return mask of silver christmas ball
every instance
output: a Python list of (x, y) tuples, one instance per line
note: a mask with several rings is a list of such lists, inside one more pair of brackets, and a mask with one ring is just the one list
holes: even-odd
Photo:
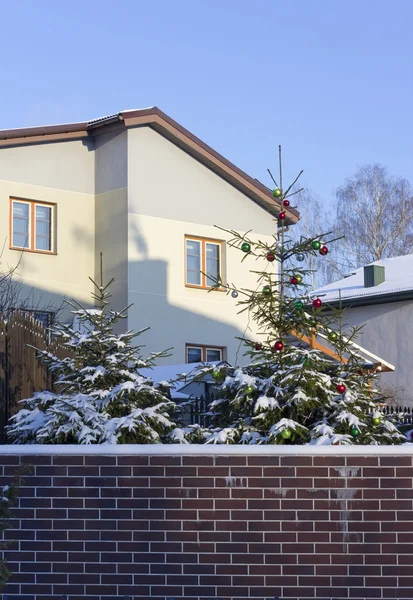
[(234, 289), (231, 293), (232, 298), (237, 298), (238, 296), (238, 292), (235, 290)]
[(277, 241), (276, 243), (276, 247), (279, 249), (282, 249), (283, 245), (281, 241)]
[(305, 259), (305, 255), (302, 253), (298, 253), (296, 256), (296, 260), (300, 262), (303, 262)]

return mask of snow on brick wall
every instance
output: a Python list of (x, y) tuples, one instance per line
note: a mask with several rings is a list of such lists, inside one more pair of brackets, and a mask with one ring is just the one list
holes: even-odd
[(13, 575), (4, 593), (8, 600), (68, 600), (122, 600), (128, 595), (134, 600), (165, 600), (169, 598), (192, 600), (303, 599), (412, 598), (413, 576), (413, 476), (412, 453), (398, 448), (368, 456), (350, 454), (341, 448), (333, 452), (288, 454), (288, 450), (234, 453), (228, 448), (215, 449), (210, 455), (169, 449), (162, 453), (146, 446), (146, 453), (122, 453), (122, 446), (113, 455), (92, 453), (89, 449), (71, 454), (55, 453), (53, 448), (30, 448), (28, 456), (18, 455), (24, 449), (15, 447), (8, 454), (0, 452), (0, 484), (7, 484), (21, 461), (33, 465), (33, 474), (25, 477), (13, 526), (6, 536), (17, 541), (6, 553)]

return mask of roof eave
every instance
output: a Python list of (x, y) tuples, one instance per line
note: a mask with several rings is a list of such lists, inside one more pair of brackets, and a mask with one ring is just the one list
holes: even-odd
[[(277, 217), (282, 205), (272, 195), (271, 190), (258, 181), (248, 175), (187, 130), (156, 107), (132, 111), (125, 111), (96, 121), (20, 129), (4, 130), (0, 132), (0, 147), (52, 142), (70, 139), (80, 139), (123, 128), (149, 126), (156, 131), (206, 166), (255, 202), (272, 215)], [(297, 222), (300, 217), (297, 210), (290, 208), (282, 208), (286, 214), (285, 225), (291, 225)]]
[[(329, 305), (333, 308), (344, 307), (342, 308), (367, 306), (413, 300), (413, 289), (401, 292), (392, 292), (369, 296), (337, 299), (331, 300), (324, 300), (324, 304), (328, 309)], [(323, 298), (322, 293), (319, 298)]]

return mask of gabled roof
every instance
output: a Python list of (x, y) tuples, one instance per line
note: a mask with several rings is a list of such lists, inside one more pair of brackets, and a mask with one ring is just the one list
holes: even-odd
[[(272, 196), (271, 190), (261, 183), (248, 175), (187, 130), (156, 107), (146, 108), (147, 109), (128, 110), (93, 120), (74, 123), (17, 129), (0, 130), (0, 147), (52, 142), (91, 137), (114, 130), (121, 130), (126, 128), (147, 126), (153, 129), (202, 163), (273, 215), (277, 215), (280, 210), (281, 203)], [(282, 208), (286, 213), (286, 224), (292, 224), (297, 222), (299, 218), (299, 212), (292, 208)]]
[(311, 296), (320, 296), (325, 304), (337, 304), (341, 299), (343, 306), (354, 305), (365, 305), (398, 301), (413, 298), (413, 254), (381, 260), (369, 264), (373, 265), (384, 266), (385, 270), (385, 281), (377, 286), (371, 287), (364, 287), (364, 267), (357, 269), (347, 277), (322, 287), (311, 293)]

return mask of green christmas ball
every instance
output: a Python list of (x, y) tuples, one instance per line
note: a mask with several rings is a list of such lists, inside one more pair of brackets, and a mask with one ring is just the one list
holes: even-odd
[(250, 252), (251, 248), (250, 244), (247, 242), (243, 242), (241, 246), (241, 250), (246, 253)]
[(218, 371), (212, 371), (211, 375), (214, 380), (218, 380), (220, 377), (220, 372)]
[(298, 310), (302, 310), (304, 308), (304, 304), (301, 300), (297, 300), (294, 304), (295, 308)]
[(292, 435), (292, 430), (288, 428), (286, 429), (284, 429), (281, 433), (281, 437), (284, 439), (290, 439)]
[(294, 276), (297, 281), (298, 284), (302, 283), (303, 278), (301, 274), (295, 274)]
[(312, 248), (316, 250), (319, 250), (321, 247), (321, 242), (317, 240), (314, 240), (312, 243)]
[(351, 429), (351, 435), (354, 437), (358, 437), (360, 433), (360, 431), (355, 427)]
[(263, 294), (267, 295), (271, 294), (271, 287), (269, 286), (264, 286), (262, 292), (263, 290)]
[(249, 385), (245, 387), (245, 393), (249, 395), (249, 394), (253, 394), (255, 390), (255, 388), (253, 386)]
[(314, 328), (315, 327), (317, 326), (317, 322), (316, 319), (312, 318), (309, 321), (310, 326)]
[(276, 198), (278, 198), (282, 196), (282, 192), (279, 188), (275, 188), (273, 191), (273, 196)]
[(373, 417), (372, 420), (373, 425), (376, 426), (380, 424), (381, 422), (381, 418), (379, 417)]
[(338, 339), (338, 336), (336, 332), (330, 332), (328, 336), (329, 340), (334, 342), (335, 341)]

